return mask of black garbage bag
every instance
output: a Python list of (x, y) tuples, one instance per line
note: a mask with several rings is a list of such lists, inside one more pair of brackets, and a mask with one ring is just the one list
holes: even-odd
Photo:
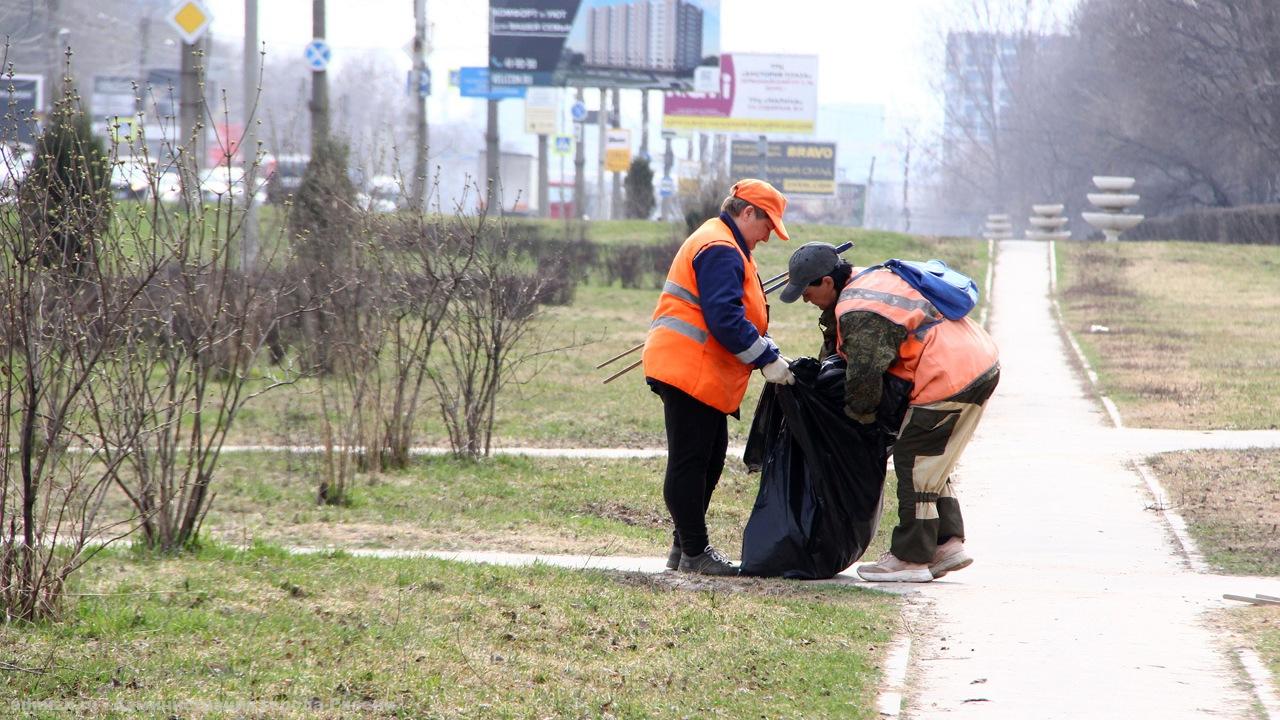
[(808, 358), (797, 359), (791, 366), (798, 382), (791, 386), (767, 384), (758, 404), (743, 459), (750, 469), (761, 469), (760, 490), (743, 535), (741, 572), (745, 575), (809, 579), (829, 578), (845, 570), (862, 556), (878, 527), (888, 455), (905, 411), (909, 385), (888, 375), (876, 423), (865, 426), (848, 418), (843, 412), (845, 363), (836, 356), (823, 362)]

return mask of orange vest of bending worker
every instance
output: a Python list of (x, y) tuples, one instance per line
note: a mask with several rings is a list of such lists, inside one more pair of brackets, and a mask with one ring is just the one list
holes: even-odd
[[(959, 320), (948, 320), (912, 286), (887, 269), (877, 269), (850, 280), (840, 294), (835, 310), (837, 319), (847, 312), (868, 311), (882, 316), (907, 330), (907, 337), (898, 348), (898, 357), (887, 372), (912, 383), (911, 404), (922, 405), (940, 401), (959, 393), (998, 362), (998, 351), (993, 341), (985, 331), (966, 317)], [(838, 339), (838, 352), (844, 356), (842, 339)]]
[(743, 253), (729, 227), (718, 218), (707, 221), (686, 240), (674, 258), (653, 316), (643, 353), (643, 364), (646, 377), (671, 385), (709, 406), (727, 414), (737, 410), (745, 393), (753, 366), (742, 361), (718, 342), (710, 333), (701, 310), (693, 261), (701, 251), (713, 245), (730, 247), (741, 255), (744, 264), (743, 303), (746, 318), (763, 335), (768, 323), (764, 293), (754, 260)]

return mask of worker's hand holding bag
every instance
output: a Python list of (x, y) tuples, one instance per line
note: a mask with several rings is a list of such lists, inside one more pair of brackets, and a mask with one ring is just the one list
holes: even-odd
[(795, 378), (790, 369), (788, 361), (780, 355), (777, 359), (761, 368), (762, 373), (768, 382), (787, 385), (791, 385), (795, 383)]

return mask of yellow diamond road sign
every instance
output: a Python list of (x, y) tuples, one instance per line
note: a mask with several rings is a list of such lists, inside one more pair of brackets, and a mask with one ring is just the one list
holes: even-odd
[(171, 10), (167, 17), (168, 22), (182, 37), (187, 44), (193, 44), (201, 38), (207, 29), (212, 19), (210, 11), (203, 3), (196, 0), (188, 0), (179, 3)]

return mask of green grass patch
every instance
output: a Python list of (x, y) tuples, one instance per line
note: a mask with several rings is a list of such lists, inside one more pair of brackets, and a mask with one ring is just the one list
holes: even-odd
[(285, 555), (265, 549), (239, 553), (216, 548), (188, 558), (157, 560), (109, 552), (86, 567), (70, 590), (78, 594), (65, 622), (35, 626), (0, 626), (5, 663), (30, 671), (0, 672), (0, 709), (26, 717), (279, 717), (748, 717), (766, 708), (771, 717), (873, 718), (879, 663), (896, 627), (896, 598), (853, 589), (753, 580), (707, 581), (690, 590), (673, 577), (476, 566), (436, 561)]
[[(670, 521), (662, 496), (664, 460), (575, 460), (500, 456), (477, 463), (445, 457), (419, 457), (407, 471), (358, 476), (350, 506), (317, 506), (316, 493), (320, 470), (320, 457), (278, 453), (236, 453), (225, 455), (213, 485), (216, 496), (203, 528), (207, 538), (246, 546), (256, 541), (289, 545), (422, 549), (481, 549), (529, 552), (664, 556), (670, 544)], [(711, 503), (707, 518), (711, 541), (735, 557), (740, 552), (742, 532), (756, 498), (760, 475), (746, 473), (739, 459), (731, 457)], [(876, 543), (865, 554), (871, 558), (886, 548), (896, 512), (891, 473), (886, 484), (890, 487)], [(122, 518), (129, 512), (122, 497), (113, 488), (107, 513)]]
[(1170, 494), (1172, 505), (1187, 522), (1192, 535), (1207, 561), (1220, 571), (1233, 574), (1280, 575), (1280, 458), (1280, 450), (1199, 450), (1158, 455), (1149, 462)]
[(1069, 331), (1075, 334), (1098, 374), (1104, 392), (1115, 401), (1128, 426), (1209, 429), (1273, 429), (1280, 426), (1280, 405), (1272, 401), (1280, 391), (1280, 258), (1272, 247), (1174, 242), (1111, 243), (1058, 243), (1060, 271), (1059, 295)]

